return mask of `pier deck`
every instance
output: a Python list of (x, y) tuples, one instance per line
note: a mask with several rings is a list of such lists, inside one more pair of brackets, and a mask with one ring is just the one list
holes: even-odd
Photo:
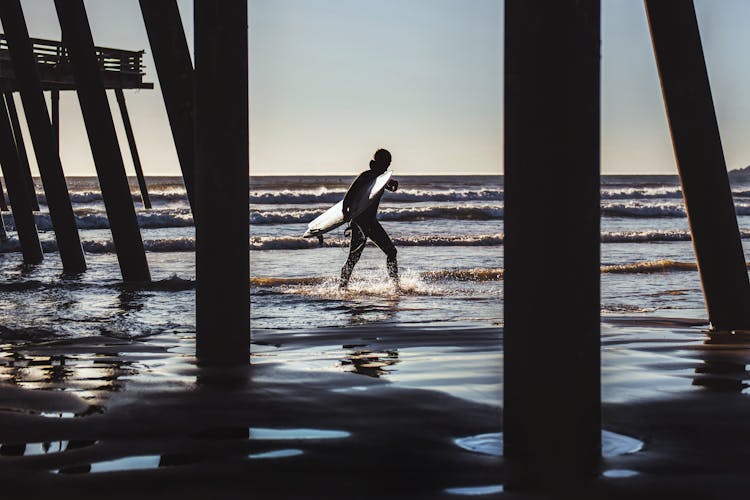
[[(144, 51), (132, 51), (100, 47), (95, 47), (100, 67), (102, 80), (106, 89), (153, 89), (153, 83), (143, 81), (144, 74), (142, 58)], [(76, 86), (68, 53), (63, 43), (57, 41), (31, 38), (34, 54), (36, 58), (43, 90), (75, 90)], [(16, 91), (15, 75), (5, 35), (0, 34), (0, 91)]]

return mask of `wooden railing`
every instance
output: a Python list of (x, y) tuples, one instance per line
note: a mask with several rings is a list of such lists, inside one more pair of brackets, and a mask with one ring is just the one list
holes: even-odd
[[(143, 51), (131, 51), (100, 47), (95, 47), (96, 53), (102, 71), (134, 75), (144, 75), (144, 67), (142, 61)], [(34, 53), (38, 64), (45, 66), (51, 70), (69, 68), (70, 62), (67, 50), (61, 42), (41, 39), (31, 38)], [(6, 37), (0, 33), (0, 60), (10, 60)]]

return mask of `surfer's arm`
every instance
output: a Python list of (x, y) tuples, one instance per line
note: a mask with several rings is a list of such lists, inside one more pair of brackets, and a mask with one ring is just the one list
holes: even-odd
[(394, 179), (390, 179), (385, 185), (385, 189), (389, 190), (389, 191), (393, 192), (397, 191), (399, 183), (395, 180)]

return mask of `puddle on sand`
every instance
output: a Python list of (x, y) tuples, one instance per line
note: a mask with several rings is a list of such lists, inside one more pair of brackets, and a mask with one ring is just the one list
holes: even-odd
[(52, 471), (53, 473), (68, 474), (97, 473), (127, 471), (146, 470), (195, 463), (197, 459), (188, 455), (142, 455), (119, 458), (112, 460), (96, 462), (89, 464), (83, 464)]
[(332, 439), (338, 439), (347, 438), (351, 436), (350, 432), (334, 430), (310, 429), (303, 428), (295, 429), (252, 428), (250, 428), (250, 439), (261, 440), (309, 440)]
[(52, 411), (40, 412), (39, 415), (46, 418), (57, 418), (64, 419), (84, 417), (93, 415), (97, 414), (101, 414), (105, 411), (104, 407), (97, 405), (91, 405), (84, 411), (76, 413), (72, 412), (56, 412)]
[(298, 456), (303, 454), (303, 451), (298, 449), (283, 449), (277, 450), (248, 455), (248, 458), (253, 459), (285, 458), (286, 457)]
[(494, 494), (503, 493), (504, 489), (503, 485), (490, 485), (486, 486), (466, 487), (447, 488), (444, 492), (452, 495), (471, 496), (480, 496)]
[(16, 350), (12, 346), (0, 350), (0, 382), (12, 384), (22, 388), (31, 389), (62, 390), (73, 393), (89, 402), (100, 402), (108, 399), (112, 392), (119, 391), (122, 387), (122, 380), (135, 373), (135, 369), (130, 361), (123, 360), (117, 354), (103, 353), (77, 354), (70, 355), (29, 353)]
[[(491, 433), (455, 439), (455, 444), (468, 451), (499, 457), (502, 456), (503, 448), (503, 433)], [(638, 452), (643, 448), (643, 442), (634, 438), (609, 431), (602, 430), (602, 456), (606, 458)]]
[(13, 456), (17, 457), (24, 456), (30, 456), (60, 453), (69, 450), (78, 449), (94, 445), (98, 441), (80, 440), (74, 440), (70, 441), (56, 441), (32, 443), (12, 443), (0, 444), (0, 456)]
[(41, 416), (49, 418), (60, 418), (64, 419), (71, 418), (75, 418), (76, 414), (72, 412), (41, 412), (40, 415)]
[(608, 478), (628, 478), (633, 477), (639, 475), (639, 472), (637, 471), (626, 469), (610, 469), (602, 473), (602, 476)]
[(350, 437), (351, 433), (345, 431), (304, 428), (275, 428), (217, 427), (203, 430), (190, 434), (190, 437), (199, 439), (218, 440), (240, 439), (261, 440), (311, 440), (340, 439)]

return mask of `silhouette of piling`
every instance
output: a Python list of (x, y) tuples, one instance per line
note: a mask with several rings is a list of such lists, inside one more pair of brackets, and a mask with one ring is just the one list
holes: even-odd
[(196, 302), (197, 354), (200, 364), (214, 365), (247, 364), (250, 340), (248, 199), (249, 193), (248, 118), (248, 76), (247, 1), (195, 0), (194, 5), (195, 39), (195, 97), (196, 229)]
[(645, 2), (678, 169), (709, 318), (713, 328), (721, 330), (750, 329), (750, 285), (717, 122), (693, 2), (689, 0), (660, 0)]
[(8, 211), (8, 207), (6, 201), (4, 191), (2, 184), (2, 182), (0, 182), (0, 211)]
[(51, 112), (51, 116), (53, 135), (56, 147), (59, 155), (60, 120), (59, 109), (60, 94), (59, 90), (53, 89), (50, 93)]
[(22, 174), (29, 190), (29, 197), (34, 211), (40, 211), (36, 194), (36, 191), (32, 176), (24, 139), (22, 133), (19, 119), (12, 92), (5, 92), (5, 98), (6, 102), (19, 159), (21, 167)]
[(36, 60), (19, 0), (2, 0), (0, 4), (0, 19), (3, 25), (15, 74), (16, 84), (20, 92), (28, 127), (30, 132), (51, 219), (64, 272), (68, 274), (80, 273), (86, 270), (86, 264), (62, 167), (53, 136)]
[(152, 207), (145, 178), (137, 148), (125, 99), (122, 89), (116, 87), (115, 93), (121, 115), (127, 138), (132, 159), (138, 182), (143, 204), (146, 209), (151, 209)]
[[(553, 2), (537, 0), (505, 0), (505, 192), (504, 359), (504, 453), (509, 465), (506, 488), (560, 489), (597, 475), (601, 457), (600, 374), (600, 180), (599, 165), (600, 85), (600, 4), (598, 0), (568, 0)], [(554, 259), (550, 257), (549, 248), (555, 247)]]
[(22, 172), (8, 114), (4, 94), (0, 98), (0, 162), (8, 190), (14, 222), (21, 248), (24, 264), (37, 264), (43, 261), (43, 253), (38, 235), (27, 187)]
[(9, 239), (3, 218), (0, 215), (0, 242), (4, 243), (8, 241)]
[(122, 275), (125, 281), (150, 281), (150, 274), (142, 240), (109, 105), (100, 72), (86, 11), (82, 0), (54, 0), (62, 31), (62, 39), (69, 53), (81, 107), (105, 205)]
[(169, 121), (178, 158), (181, 168), (188, 198), (193, 214), (195, 214), (194, 176), (195, 166), (194, 161), (194, 86), (193, 67), (176, 0), (140, 0), (140, 5)]

